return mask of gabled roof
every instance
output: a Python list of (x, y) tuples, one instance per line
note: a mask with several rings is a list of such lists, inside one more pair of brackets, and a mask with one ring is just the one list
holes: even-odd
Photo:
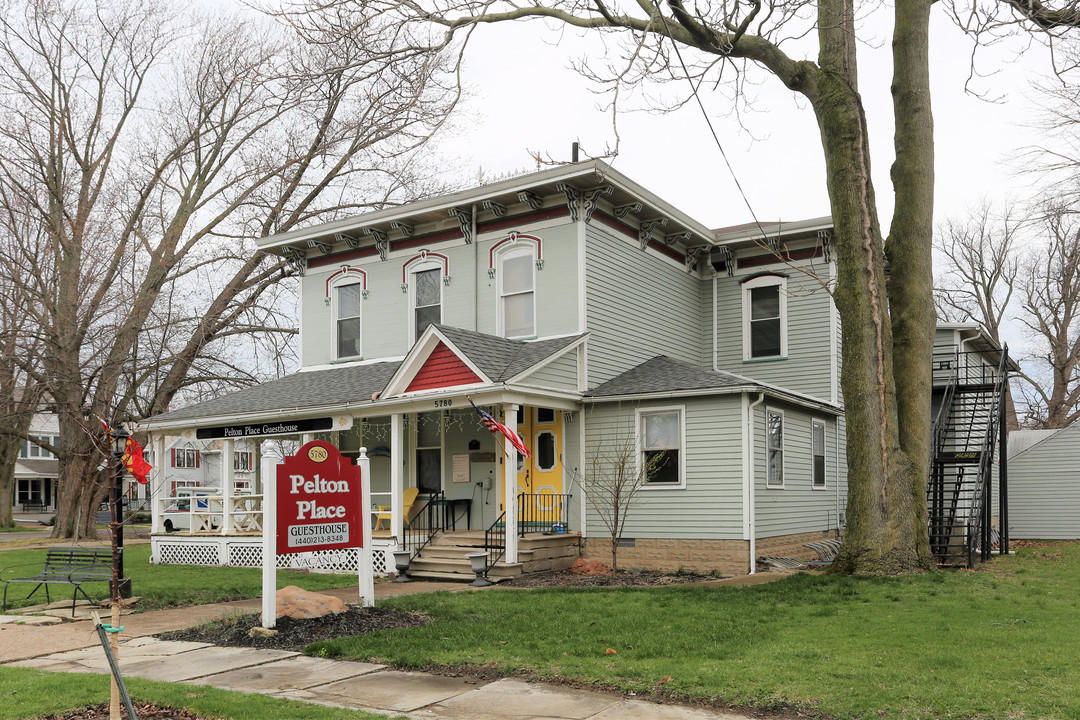
[(689, 397), (698, 395), (729, 394), (744, 392), (760, 392), (801, 405), (813, 407), (839, 416), (843, 410), (830, 402), (724, 371), (701, 368), (692, 364), (661, 355), (654, 357), (602, 384), (585, 394), (585, 401), (600, 402), (680, 396)]
[(229, 417), (277, 411), (317, 410), (321, 407), (339, 407), (349, 404), (370, 403), (372, 395), (382, 389), (398, 365), (397, 361), (355, 365), (318, 371), (301, 372), (226, 395), (222, 397), (149, 418), (139, 425), (151, 429), (156, 425), (170, 423), (180, 420), (210, 417)]
[(581, 340), (587, 334), (583, 333), (548, 340), (534, 341), (511, 340), (501, 337), (440, 325), (437, 327), (451, 343), (467, 355), (470, 360), (483, 370), (484, 374), (494, 382), (506, 382)]
[[(582, 333), (545, 340), (533, 341), (515, 340), (449, 326), (433, 324), (426, 329), (389, 380), (384, 391), (384, 398), (409, 393), (411, 381), (425, 370), (428, 359), (432, 357), (440, 345), (445, 345), (451, 355), (476, 374), (473, 384), (499, 384), (513, 381), (518, 376), (579, 344), (588, 334)], [(462, 383), (451, 382), (440, 386), (430, 386), (426, 389), (446, 389)]]

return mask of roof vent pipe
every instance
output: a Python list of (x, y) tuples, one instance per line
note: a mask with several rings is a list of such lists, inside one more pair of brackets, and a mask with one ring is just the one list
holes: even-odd
[(575, 163), (579, 162), (579, 142), (575, 140), (572, 144), (572, 162)]

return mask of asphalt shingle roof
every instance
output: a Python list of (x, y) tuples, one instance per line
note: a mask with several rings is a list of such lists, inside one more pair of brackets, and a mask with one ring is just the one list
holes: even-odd
[[(152, 423), (211, 417), (231, 416), (290, 409), (305, 409), (348, 402), (370, 402), (373, 394), (382, 391), (400, 364), (398, 360), (299, 373), (147, 419)], [(582, 335), (532, 342), (517, 341), (441, 325), (439, 331), (486, 374), (494, 383), (503, 382), (576, 342)]]
[(306, 372), (301, 372), (204, 402), (150, 418), (150, 422), (168, 422), (184, 419), (236, 415), (294, 408), (310, 408), (347, 402), (370, 401), (373, 393), (381, 391), (400, 363), (392, 361)]
[(752, 380), (722, 371), (707, 370), (691, 364), (660, 355), (653, 358), (617, 376), (586, 393), (586, 397), (608, 397), (691, 390), (710, 390), (731, 387), (744, 387), (757, 384)]
[(494, 382), (506, 381), (578, 341), (584, 334), (540, 341), (529, 341), (511, 340), (497, 336), (440, 325), (435, 327)]

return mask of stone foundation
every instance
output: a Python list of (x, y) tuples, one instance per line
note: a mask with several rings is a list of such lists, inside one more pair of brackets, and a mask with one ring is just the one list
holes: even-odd
[[(744, 540), (671, 539), (659, 538), (625, 538), (618, 550), (618, 564), (621, 569), (637, 568), (670, 572), (682, 570), (702, 573), (717, 572), (724, 575), (744, 575), (749, 573), (749, 542)], [(802, 560), (816, 559), (817, 555), (802, 544), (837, 537), (836, 530), (826, 532), (820, 531), (757, 539), (756, 550), (758, 556), (790, 557)], [(611, 563), (610, 538), (597, 536), (583, 539), (583, 556), (607, 564)]]
[[(682, 570), (703, 573), (715, 571), (724, 575), (748, 574), (749, 550), (747, 541), (737, 540), (671, 539), (659, 538), (635, 538), (632, 547), (626, 538), (618, 549), (618, 564), (621, 569), (635, 568), (672, 572)], [(610, 537), (589, 537), (584, 542), (584, 555), (590, 559), (607, 564), (611, 563)]]

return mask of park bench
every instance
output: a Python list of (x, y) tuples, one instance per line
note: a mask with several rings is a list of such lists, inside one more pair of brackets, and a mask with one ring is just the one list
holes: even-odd
[[(50, 602), (49, 585), (60, 584), (73, 586), (72, 616), (74, 617), (77, 595), (81, 593), (90, 603), (94, 602), (80, 586), (86, 582), (109, 582), (112, 578), (112, 553), (110, 548), (56, 548), (47, 550), (44, 566), (33, 563), (11, 566), (0, 569), (0, 582), (4, 583), (3, 603), (0, 607), (0, 613), (6, 611), (7, 592), (11, 584), (35, 584), (36, 586), (26, 598), (33, 596), (41, 586), (45, 587), (47, 602)], [(23, 577), (4, 577), (7, 571), (26, 567), (41, 567), (36, 575)]]
[(23, 513), (36, 512), (46, 512), (48, 509), (48, 505), (44, 503), (22, 503), (21, 505)]

